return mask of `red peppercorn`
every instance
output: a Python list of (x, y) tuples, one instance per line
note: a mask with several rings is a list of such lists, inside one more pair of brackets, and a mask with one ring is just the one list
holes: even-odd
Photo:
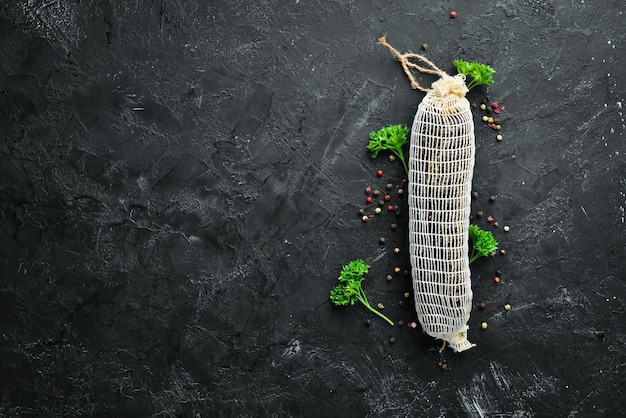
[(370, 194), (371, 192), (372, 191), (370, 186), (367, 186), (365, 190), (366, 195), (367, 194)]
[(492, 223), (494, 220), (494, 218), (492, 216), (488, 216), (487, 221), (488, 223)]
[(498, 109), (499, 107), (499, 106), (497, 102), (493, 102), (491, 105), (492, 108), (494, 109)]
[(377, 175), (378, 177), (382, 177), (384, 173), (383, 170), (379, 170), (381, 169), (377, 170)]
[(451, 13), (450, 11), (450, 17), (451, 19), (455, 19), (458, 15), (456, 11), (452, 11)]
[(394, 209), (395, 208), (391, 205), (388, 205), (387, 210), (389, 211), (393, 211)]
[(384, 198), (385, 201), (389, 201), (391, 198), (391, 196), (389, 195), (385, 195)]
[(493, 223), (494, 227), (498, 227), (499, 225), (500, 224), (496, 221)]
[(500, 277), (496, 276), (495, 276), (493, 280), (495, 284), (496, 283), (499, 283), (500, 281)]
[(368, 204), (372, 202), (372, 197), (368, 196), (368, 198), (367, 196), (365, 200), (367, 204), (368, 202)]

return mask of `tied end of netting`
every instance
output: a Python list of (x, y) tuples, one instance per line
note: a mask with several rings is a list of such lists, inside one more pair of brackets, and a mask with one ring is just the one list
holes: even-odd
[[(417, 81), (410, 69), (414, 69), (424, 73), (436, 75), (441, 78), (431, 85), (434, 91), (443, 97), (449, 94), (453, 94), (463, 98), (468, 90), (465, 84), (465, 75), (450, 76), (440, 69), (432, 62), (422, 55), (414, 53), (408, 53), (402, 54), (388, 43), (385, 36), (378, 38), (379, 43), (389, 49), (401, 63), (405, 73), (410, 81), (412, 87), (423, 92), (428, 92), (432, 89), (422, 87)], [(422, 65), (412, 62), (411, 59), (418, 60)]]

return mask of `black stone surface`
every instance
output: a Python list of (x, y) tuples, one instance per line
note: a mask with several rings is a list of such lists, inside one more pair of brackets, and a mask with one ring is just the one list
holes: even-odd
[[(269, 0), (255, 1), (3, 1), (0, 7), (0, 128), (0, 415), (6, 417), (104, 416), (108, 417), (415, 416), (618, 416), (624, 412), (626, 258), (625, 241), (626, 174), (623, 111), (626, 65), (623, 1), (495, 0), (477, 2)], [(500, 143), (475, 109), (477, 148), (473, 209), (495, 217), (501, 226), (493, 228), (482, 217), (475, 222), (493, 231), (507, 255), (477, 261), (472, 268), (475, 303), (486, 301), (486, 309), (472, 311), (469, 336), (478, 346), (459, 355), (446, 351), (447, 372), (439, 368), (438, 342), (408, 326), (391, 327), (358, 306), (338, 310), (327, 299), (343, 264), (360, 257), (373, 266), (364, 285), (372, 303), (384, 303), (386, 314), (396, 321), (414, 321), (415, 311), (403, 294), (410, 291), (410, 280), (392, 269), (407, 269), (406, 201), (394, 192), (401, 187), (402, 167), (382, 156), (372, 161), (365, 148), (370, 132), (388, 124), (410, 124), (423, 94), (411, 89), (397, 61), (375, 41), (383, 34), (398, 50), (419, 52), (424, 42), (430, 59), (449, 72), (456, 57), (485, 62), (496, 68), (495, 85), (473, 89), (468, 99), (480, 103), (486, 95), (504, 105)], [(385, 211), (367, 224), (359, 219), (366, 185), (381, 189), (393, 183), (392, 203), (405, 209), (399, 217)], [(503, 282), (494, 285), (492, 277), (499, 268)], [(427, 86), (435, 78), (419, 76)]]

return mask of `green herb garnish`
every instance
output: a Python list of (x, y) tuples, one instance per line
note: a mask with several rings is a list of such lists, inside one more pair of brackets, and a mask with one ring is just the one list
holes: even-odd
[(491, 232), (480, 229), (477, 225), (471, 224), (468, 229), (470, 238), (472, 242), (472, 248), (469, 261), (470, 264), (479, 258), (485, 256), (492, 256), (498, 247), (498, 243), (494, 238)]
[(379, 152), (385, 150), (391, 151), (396, 156), (400, 159), (408, 175), (408, 168), (403, 153), (402, 148), (407, 142), (408, 128), (401, 125), (393, 125), (391, 126), (384, 127), (377, 132), (373, 131), (370, 134), (370, 140), (367, 146), (372, 158), (376, 158)]
[(362, 288), (363, 277), (368, 271), (370, 266), (366, 264), (363, 260), (354, 260), (344, 266), (338, 279), (339, 283), (336, 287), (331, 290), (330, 295), (330, 299), (334, 305), (339, 306), (353, 305), (358, 300), (368, 309), (385, 320), (393, 326), (394, 322), (378, 311), (371, 307)]
[(459, 74), (463, 74), (467, 77), (471, 77), (471, 81), (465, 85), (469, 90), (478, 85), (488, 85), (494, 82), (492, 75), (495, 71), (493, 68), (487, 65), (476, 62), (469, 63), (463, 60), (455, 60), (453, 62)]

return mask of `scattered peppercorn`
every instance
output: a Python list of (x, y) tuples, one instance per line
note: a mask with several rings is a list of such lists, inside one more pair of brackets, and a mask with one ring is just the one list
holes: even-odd
[(388, 275), (387, 274), (386, 279), (388, 282), (392, 281), (393, 277), (392, 275)]
[(505, 310), (507, 311), (511, 310), (511, 305), (509, 304), (505, 304), (504, 307)]
[(493, 195), (489, 197), (489, 202), (494, 202), (496, 200), (496, 196), (493, 196)]
[(380, 190), (374, 190), (373, 193), (374, 197), (378, 197), (380, 194)]
[(492, 216), (488, 216), (487, 218), (487, 222), (490, 223), (491, 223), (495, 220), (494, 219)]
[(403, 189), (398, 189), (397, 194), (401, 196), (401, 194), (402, 196), (404, 192)]
[(506, 253), (507, 252), (503, 249), (501, 249), (500, 252), (501, 255), (505, 255)]
[(480, 302), (478, 306), (480, 307), (478, 308), (482, 310), (486, 308), (486, 303), (484, 302)]
[(482, 218), (484, 216), (484, 212), (482, 210), (478, 210), (480, 211), (477, 211), (476, 216), (478, 218)]
[(358, 214), (361, 216), (365, 215), (365, 210), (363, 209), (359, 209)]
[(365, 215), (362, 217), (362, 220), (363, 222), (367, 222), (369, 218), (367, 217), (369, 216)]
[(388, 205), (387, 208), (388, 211), (393, 211), (394, 209), (392, 205)]
[(393, 223), (390, 225), (390, 227), (392, 230), (396, 230), (397, 228), (397, 224)]
[(380, 209), (382, 208), (378, 207), (375, 209), (375, 212), (376, 214), (380, 214), (382, 210)]
[[(400, 320), (397, 322), (398, 326), (402, 326), (404, 325), (404, 321), (402, 320)], [(402, 302), (401, 300), (400, 302)]]
[(391, 190), (393, 188), (393, 184), (391, 183), (387, 183), (385, 187), (387, 188), (385, 189)]
[(373, 197), (370, 196), (366, 197), (365, 202), (369, 204), (370, 203), (372, 202), (372, 198)]
[(401, 249), (397, 247), (395, 248), (394, 249), (394, 253), (399, 254), (401, 250), (399, 250)]
[(384, 243), (385, 245), (385, 239), (384, 237), (380, 237), (379, 240), (379, 244), (383, 245)]
[(494, 283), (496, 283), (496, 284), (500, 282), (500, 277), (496, 276), (493, 278)]
[(503, 137), (503, 136), (499, 134), (499, 135), (496, 136), (496, 138), (498, 141), (502, 141)]
[(384, 198), (385, 201), (389, 201), (391, 198), (391, 196), (389, 195), (385, 195)]
[(396, 339), (395, 341), (395, 336), (394, 338), (393, 336), (389, 338), (389, 342), (391, 343), (395, 343)]
[(384, 173), (382, 169), (381, 171), (380, 169), (376, 171), (378, 172), (376, 173), (378, 177), (382, 177)]
[(458, 15), (456, 11), (452, 11), (451, 13), (450, 11), (450, 17), (451, 19), (455, 19)]
[(391, 162), (395, 161), (396, 157), (392, 154), (389, 155), (389, 159)]
[[(480, 105), (480, 109), (482, 110), (485, 110), (486, 108), (486, 103), (485, 105), (484, 103)], [(484, 118), (483, 120), (485, 120)]]
[(370, 186), (367, 186), (365, 190), (366, 195), (367, 194), (370, 194), (372, 190)]
[(378, 303), (377, 305), (378, 309), (382, 310), (383, 309), (385, 308), (383, 304), (382, 303)]
[[(488, 115), (487, 117), (486, 115), (482, 117), (482, 121), (487, 122), (488, 122), (488, 118), (489, 120)], [(481, 107), (483, 106), (485, 105), (481, 105)]]
[(477, 191), (473, 191), (471, 195), (473, 199), (477, 199), (479, 197), (479, 193)]
[(417, 327), (417, 323), (415, 322), (411, 322), (411, 328), (415, 328)]
[(409, 292), (405, 292), (403, 296), (408, 299), (410, 297), (410, 293)]
[(482, 322), (481, 327), (483, 330), (487, 329), (488, 325), (486, 322)]
[(426, 43), (422, 44), (422, 48), (423, 50), (427, 50), (428, 49), (428, 45), (429, 44)]
[(378, 203), (378, 205), (382, 207), (383, 205), (384, 207), (385, 202), (383, 200), (379, 200)]
[(395, 267), (394, 270), (395, 273), (400, 273), (401, 270), (400, 267)]
[(505, 225), (503, 228), (503, 229), (505, 232), (509, 232), (510, 228), (508, 225)]

